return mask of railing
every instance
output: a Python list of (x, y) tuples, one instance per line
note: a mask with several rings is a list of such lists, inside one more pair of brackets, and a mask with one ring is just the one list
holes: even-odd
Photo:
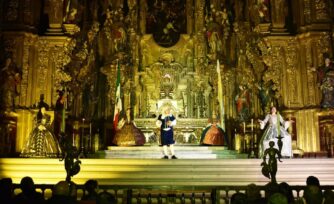
[[(134, 203), (138, 204), (143, 203), (151, 204), (156, 203), (160, 204), (167, 203), (178, 203), (183, 204), (187, 203), (216, 204), (228, 204), (231, 197), (234, 193), (239, 192), (245, 193), (247, 186), (143, 186), (139, 186), (135, 185), (131, 186), (101, 185), (98, 188), (99, 193), (104, 192), (110, 193), (114, 196), (118, 203), (122, 203), (127, 204)], [(36, 189), (41, 192), (46, 199), (50, 197), (53, 185), (49, 184), (36, 184)], [(290, 186), (293, 192), (293, 194), (296, 200), (300, 199), (306, 186)], [(76, 185), (77, 193), (77, 199), (80, 200), (85, 193), (84, 189), (84, 185)], [(266, 187), (266, 186), (255, 186), (260, 192), (263, 197)], [(321, 190), (334, 190), (334, 186), (321, 186)], [(19, 184), (14, 184), (14, 189), (16, 193), (20, 190)]]

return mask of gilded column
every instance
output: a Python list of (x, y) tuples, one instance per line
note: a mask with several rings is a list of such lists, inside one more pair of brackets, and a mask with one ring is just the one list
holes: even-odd
[[(37, 69), (37, 83), (35, 99), (36, 102), (40, 100), (39, 99), (40, 94), (47, 94), (45, 93), (49, 90), (46, 89), (47, 85), (47, 80), (46, 82), (48, 72), (49, 62), (50, 46), (47, 40), (43, 39), (41, 40), (39, 40), (38, 45), (39, 50), (38, 53), (38, 58), (39, 66)], [(49, 103), (50, 103), (50, 101), (46, 102)]]
[(283, 92), (284, 102), (285, 106), (290, 106), (290, 104), (294, 107), (301, 107), (302, 105), (301, 90), (301, 85), (300, 72), (298, 64), (298, 55), (297, 44), (294, 38), (290, 38), (287, 45), (285, 46), (286, 68), (285, 70), (282, 66), (283, 73), (285, 71), (285, 76), (283, 76), (283, 80), (285, 81), (283, 84)]
[(186, 8), (187, 22), (187, 32), (190, 36), (193, 32), (194, 26), (194, 17), (193, 4), (193, 0), (187, 0), (186, 4)]
[(303, 110), (297, 111), (296, 116), (297, 138), (297, 146), (306, 152), (315, 152), (320, 151), (319, 129), (319, 125), (317, 112), (320, 110), (314, 109), (306, 109), (308, 110)]
[(26, 34), (24, 35), (23, 48), (23, 53), (22, 72), (20, 88), (20, 97), (19, 102), (20, 106), (27, 107), (32, 106), (33, 102), (31, 98), (31, 89), (33, 88), (28, 89), (28, 87), (32, 77), (31, 73), (33, 68), (33, 63), (30, 59), (34, 58), (33, 57), (34, 52), (30, 52), (33, 50), (33, 45), (36, 41), (38, 37), (32, 34)]
[(306, 44), (302, 44), (302, 48), (304, 48), (300, 50), (303, 51), (303, 49), (305, 53), (301, 53), (303, 57), (301, 58), (304, 66), (306, 68), (301, 70), (305, 70), (305, 77), (302, 77), (308, 79), (304, 81), (304, 87), (303, 85), (304, 95), (304, 105), (309, 106), (314, 106), (320, 103), (320, 101), (316, 99), (320, 98), (319, 97), (319, 93), (317, 93), (317, 87), (318, 87), (316, 74), (315, 71), (315, 67), (313, 67), (315, 63), (314, 60), (313, 52), (314, 42), (312, 39), (307, 39), (305, 43)]
[(334, 12), (327, 10), (330, 8), (328, 4), (328, 1), (324, 0), (314, 0), (314, 20), (317, 22), (330, 22), (330, 12)]
[(63, 83), (65, 83), (71, 81), (71, 76), (64, 71), (64, 66), (68, 64), (71, 60), (70, 56), (71, 52), (73, 49), (75, 44), (74, 44), (72, 40), (69, 44), (65, 43), (63, 47), (54, 47), (52, 50), (52, 59), (54, 66), (54, 72), (52, 73), (54, 80), (51, 87), (51, 100), (53, 104), (55, 104), (58, 96), (57, 91), (58, 90), (62, 90), (63, 88)]
[(205, 1), (203, 0), (197, 0), (199, 1), (195, 1), (195, 32), (202, 32), (204, 27), (204, 11)]
[(146, 17), (147, 9), (148, 9), (147, 7), (146, 0), (140, 0), (140, 11), (138, 12), (140, 12), (139, 16), (140, 14), (139, 20), (140, 18), (139, 27), (140, 25), (140, 30), (141, 34), (146, 34)]

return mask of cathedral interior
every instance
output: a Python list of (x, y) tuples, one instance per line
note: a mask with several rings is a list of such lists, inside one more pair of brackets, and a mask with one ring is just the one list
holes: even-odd
[[(47, 107), (46, 113), (51, 117), (53, 132), (59, 140), (62, 131), (78, 147), (85, 147), (87, 151), (94, 152), (114, 145), (115, 126), (114, 121), (118, 112), (120, 119), (126, 117), (126, 110), (130, 110), (130, 118), (144, 133), (147, 145), (157, 145), (159, 132), (154, 123), (165, 105), (169, 104), (177, 120), (174, 131), (176, 143), (186, 145), (198, 145), (201, 133), (210, 120), (218, 120), (226, 133), (229, 141), (228, 148), (247, 152), (250, 144), (257, 144), (262, 132), (257, 121), (264, 118), (271, 106), (275, 106), (284, 119), (292, 121), (292, 125), (288, 130), (292, 137), (293, 148), (309, 155), (332, 157), (334, 152), (334, 77), (328, 69), (333, 69), (334, 29), (334, 0), (138, 0), (1, 0), (0, 15), (0, 59), (1, 65), (0, 102), (0, 156), (18, 156), (33, 129), (35, 117), (40, 106)], [(246, 144), (240, 148), (241, 139)]]

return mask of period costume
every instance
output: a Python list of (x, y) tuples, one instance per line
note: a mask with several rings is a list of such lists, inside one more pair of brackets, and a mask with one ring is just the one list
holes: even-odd
[(145, 144), (145, 137), (141, 130), (140, 129), (136, 127), (135, 123), (131, 121), (126, 121), (122, 128), (118, 130), (117, 131), (115, 135), (114, 141), (114, 145), (115, 144), (119, 146), (140, 146)]
[[(158, 117), (157, 122), (157, 126), (160, 126), (161, 140), (161, 145), (167, 145), (174, 144), (175, 142), (173, 135), (173, 126), (177, 125), (176, 124), (176, 118), (171, 114), (166, 114), (168, 115), (162, 114), (161, 113)], [(167, 124), (170, 120), (171, 124), (169, 125)]]
[(217, 123), (214, 123), (207, 126), (202, 133), (201, 138), (200, 144), (204, 145), (221, 146), (227, 146), (228, 142), (228, 140), (227, 136), (224, 131)]
[(289, 123), (288, 121), (284, 121), (280, 114), (268, 114), (263, 121), (260, 122), (260, 128), (263, 129), (266, 125), (268, 122), (267, 128), (266, 128), (262, 137), (259, 144), (259, 156), (261, 159), (263, 155), (265, 150), (270, 147), (269, 146), (269, 142), (274, 140), (275, 144), (274, 148), (280, 149), (279, 148), (277, 144), (278, 140), (278, 138), (277, 140), (278, 134), (278, 129), (280, 132), (280, 136), (281, 134), (283, 144), (281, 152), (282, 157), (292, 157), (291, 135), (287, 132), (287, 128), (289, 127)]
[(50, 124), (50, 117), (48, 114), (39, 112), (36, 117), (35, 120), (35, 126), (28, 139), (25, 146), (22, 151), (20, 155), (22, 157), (57, 157), (61, 154), (61, 149), (58, 142), (53, 133)]

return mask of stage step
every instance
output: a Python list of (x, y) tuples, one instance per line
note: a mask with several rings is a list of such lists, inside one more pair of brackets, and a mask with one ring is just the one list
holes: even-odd
[[(246, 158), (249, 156), (246, 154), (240, 154), (233, 150), (228, 150), (227, 147), (219, 146), (201, 146), (195, 145), (181, 146), (175, 145), (174, 147), (176, 156), (180, 159), (231, 159)], [(109, 146), (107, 150), (98, 152), (97, 154), (91, 155), (97, 158), (128, 158), (149, 159), (155, 159), (162, 158), (163, 154), (162, 147), (158, 146), (139, 146), (129, 147)]]
[[(82, 159), (81, 172), (73, 177), (73, 181), (78, 184), (82, 184), (89, 179), (96, 179), (100, 184), (117, 185), (147, 185), (170, 186), (210, 186), (233, 185), (246, 185), (252, 183), (259, 185), (264, 185), (270, 180), (261, 174), (261, 159), (178, 159), (174, 160), (156, 159), (124, 159), (120, 158), (102, 159), (92, 159), (88, 158)], [(0, 161), (0, 178), (7, 177), (11, 177), (15, 183), (19, 183), (24, 176), (31, 176), (37, 184), (52, 184), (56, 183), (60, 180), (64, 180), (66, 176), (63, 162), (58, 159), (16, 158), (2, 158)], [(283, 163), (278, 163), (278, 169), (277, 178), (278, 182), (287, 182), (291, 185), (305, 185), (306, 178), (311, 175), (318, 177), (322, 185), (334, 185), (334, 159), (308, 159), (296, 158), (294, 159), (283, 159)]]

